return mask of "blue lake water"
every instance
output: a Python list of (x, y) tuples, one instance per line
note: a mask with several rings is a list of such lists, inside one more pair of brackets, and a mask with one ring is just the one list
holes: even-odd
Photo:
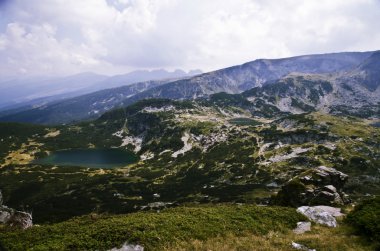
[(72, 149), (68, 150), (65, 150), (53, 152), (46, 157), (33, 161), (33, 163), (39, 164), (43, 164), (63, 166), (75, 166), (95, 168), (114, 168), (121, 167), (137, 162), (139, 158), (133, 152), (125, 150), (119, 149)]

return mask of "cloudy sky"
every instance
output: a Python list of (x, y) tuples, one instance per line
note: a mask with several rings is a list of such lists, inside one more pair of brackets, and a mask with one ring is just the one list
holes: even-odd
[(241, 0), (0, 0), (0, 76), (19, 75), (65, 75), (88, 71), (106, 74), (124, 73), (136, 69), (200, 69), (207, 71), (242, 63), (259, 58), (276, 58), (304, 54), (345, 51), (363, 51), (380, 49), (380, 0)]

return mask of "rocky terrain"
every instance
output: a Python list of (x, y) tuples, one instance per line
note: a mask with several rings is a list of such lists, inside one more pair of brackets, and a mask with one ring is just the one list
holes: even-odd
[[(285, 74), (241, 93), (245, 87), (239, 86), (237, 93), (209, 93), (185, 100), (179, 96), (172, 99), (139, 99), (137, 94), (129, 99), (118, 98), (120, 107), (100, 114), (97, 119), (68, 124), (52, 125), (38, 125), (4, 122), (0, 124), (0, 187), (5, 205), (19, 211), (33, 212), (33, 221), (43, 227), (23, 231), (6, 227), (0, 228), (0, 235), (8, 249), (25, 249), (25, 244), (40, 249), (107, 249), (141, 245), (149, 250), (162, 249), (186, 250), (200, 244), (200, 250), (209, 249), (226, 238), (232, 243), (245, 243), (244, 247), (259, 243), (266, 243), (268, 249), (277, 247), (281, 250), (297, 249), (338, 250), (373, 250), (377, 242), (376, 226), (361, 223), (368, 215), (378, 215), (377, 204), (357, 205), (380, 194), (380, 139), (378, 63), (380, 53), (342, 54), (318, 57), (317, 63), (299, 63), (301, 73), (290, 73), (284, 70), (295, 62), (309, 60), (304, 57), (274, 61), (272, 67)], [(80, 166), (40, 164), (36, 161), (61, 149), (102, 149), (119, 148), (134, 154), (139, 161), (127, 165), (113, 168), (95, 168)], [(353, 229), (367, 230), (373, 243), (359, 237)], [(177, 82), (197, 86), (192, 82), (217, 73), (212, 73)], [(47, 233), (52, 233), (45, 243), (33, 240)], [(317, 65), (328, 73), (320, 73), (306, 68)], [(93, 104), (98, 98), (92, 94), (83, 99)], [(282, 223), (279, 231), (272, 228), (280, 218)], [(351, 221), (341, 220), (352, 211)], [(108, 98), (112, 98), (116, 89), (111, 89)], [(11, 239), (23, 240), (14, 245)], [(108, 229), (118, 230), (111, 235)], [(75, 237), (66, 228), (76, 233)]]
[(140, 83), (132, 87), (125, 87), (107, 90), (71, 99), (49, 103), (34, 109), (29, 106), (3, 112), (0, 116), (0, 121), (25, 122), (51, 124), (69, 123), (85, 119), (98, 117), (104, 112), (113, 108), (131, 104), (139, 100), (150, 98), (193, 99), (203, 97), (207, 97), (212, 94), (222, 92), (233, 94), (240, 93), (256, 87), (260, 87), (286, 76), (291, 73), (317, 74), (343, 72), (348, 71), (356, 67), (373, 54), (373, 52), (354, 52), (352, 53), (338, 53), (315, 55), (311, 55), (280, 59), (260, 59), (240, 65), (174, 81), (167, 81), (149, 82), (145, 84)]

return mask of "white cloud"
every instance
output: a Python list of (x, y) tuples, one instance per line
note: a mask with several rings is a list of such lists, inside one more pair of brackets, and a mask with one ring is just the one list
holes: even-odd
[(37, 0), (33, 1), (15, 0), (1, 10), (0, 26), (0, 74), (7, 75), (23, 73), (36, 75), (69, 74), (84, 71), (93, 71), (103, 73), (112, 73), (123, 72), (138, 68), (182, 68), (186, 69), (199, 68), (210, 70), (241, 63), (262, 57), (271, 58), (313, 53), (353, 50), (371, 50), (380, 49), (380, 28), (377, 23), (380, 15), (380, 2), (376, 0), (327, 0), (313, 1), (291, 0), (276, 1), (252, 0), (159, 0)]

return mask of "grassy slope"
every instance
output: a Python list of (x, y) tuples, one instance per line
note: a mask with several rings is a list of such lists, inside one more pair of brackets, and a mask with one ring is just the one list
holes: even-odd
[(125, 242), (143, 245), (148, 250), (155, 250), (159, 249), (194, 239), (204, 241), (208, 239), (228, 235), (240, 236), (249, 234), (260, 235), (266, 235), (272, 231), (285, 233), (290, 229), (294, 228), (297, 222), (305, 218), (297, 213), (295, 209), (276, 207), (262, 207), (251, 205), (206, 205), (204, 206), (178, 207), (157, 212), (142, 212), (116, 216), (101, 216), (95, 215), (76, 218), (61, 223), (34, 227), (26, 231), (16, 230), (0, 230), (0, 239), (5, 250), (102, 250), (120, 246)]
[(290, 231), (283, 233), (275, 231), (271, 231), (264, 235), (254, 235), (250, 234), (238, 236), (229, 233), (227, 236), (211, 238), (204, 241), (194, 239), (187, 241), (174, 243), (174, 244), (165, 248), (165, 250), (170, 250), (185, 251), (191, 250), (195, 251), (206, 250), (231, 251), (246, 251), (250, 250), (275, 251), (296, 250), (290, 246), (292, 242), (295, 242), (307, 246), (308, 248), (315, 249), (319, 251), (333, 251), (340, 250), (349, 251), (374, 250), (375, 247), (369, 242), (362, 238), (353, 234), (353, 230), (347, 226), (340, 226), (337, 228), (331, 228), (315, 225), (311, 232), (307, 232), (301, 235), (297, 235)]
[(142, 245), (148, 250), (270, 250), (292, 250), (291, 245), (292, 241), (320, 250), (373, 250), (374, 246), (364, 239), (353, 234), (353, 230), (342, 223), (338, 228), (330, 228), (317, 225), (313, 225), (313, 231), (300, 235), (296, 235), (291, 231), (299, 220), (304, 220), (303, 216), (296, 213), (295, 209), (278, 207), (262, 207), (251, 205), (209, 205), (180, 207), (164, 210), (160, 212), (142, 212), (116, 216), (106, 215), (90, 215), (72, 219), (68, 221), (56, 224), (37, 226), (25, 231), (10, 229), (0, 228), (0, 243), (5, 250), (105, 250), (115, 247), (120, 247), (125, 243)]

